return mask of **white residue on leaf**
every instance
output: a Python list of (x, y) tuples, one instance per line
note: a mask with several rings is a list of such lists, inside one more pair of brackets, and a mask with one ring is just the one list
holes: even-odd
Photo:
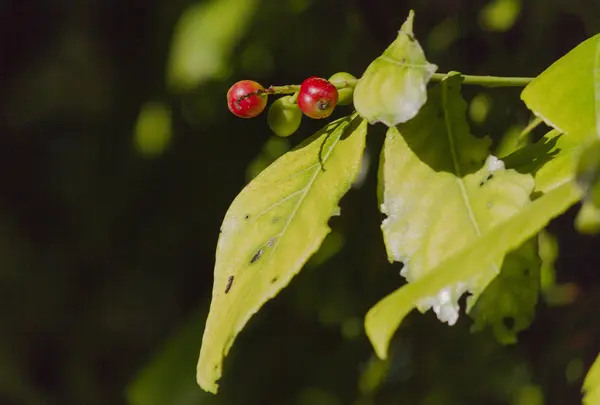
[(487, 158), (486, 165), (486, 166), (490, 173), (493, 173), (500, 170), (505, 170), (505, 165), (503, 161), (492, 155), (491, 155)]
[(424, 312), (431, 308), (435, 312), (438, 319), (442, 322), (444, 322), (451, 326), (457, 322), (459, 316), (460, 308), (458, 301), (463, 294), (469, 289), (465, 283), (458, 283), (454, 286), (450, 286), (443, 288), (435, 297), (428, 297), (419, 301), (417, 304), (418, 311)]

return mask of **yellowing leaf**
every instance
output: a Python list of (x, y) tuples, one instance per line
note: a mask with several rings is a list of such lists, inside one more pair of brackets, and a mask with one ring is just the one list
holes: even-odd
[(426, 60), (424, 53), (413, 33), (413, 25), (414, 13), (412, 9), (407, 19), (402, 26), (395, 41), (385, 50), (383, 54), (370, 64), (355, 87), (354, 96), (354, 104), (357, 112), (371, 124), (381, 122), (390, 127), (408, 121), (416, 115), (427, 99), (427, 93), (426, 86), (437, 67)]
[(386, 358), (390, 340), (403, 319), (423, 298), (437, 295), (440, 291), (465, 280), (471, 280), (481, 274), (481, 269), (489, 267), (502, 260), (506, 253), (518, 247), (546, 226), (549, 221), (563, 212), (580, 198), (581, 192), (571, 181), (556, 188), (524, 207), (518, 214), (490, 229), (481, 236), (430, 271), (424, 277), (397, 290), (376, 304), (367, 314), (365, 324), (367, 334), (379, 358)]
[[(457, 74), (448, 77), (430, 92), (429, 101), (414, 119), (388, 131), (382, 154), (380, 171), (381, 211), (388, 217), (381, 223), (389, 260), (405, 263), (401, 273), (410, 283), (419, 280), (454, 253), (466, 247), (490, 229), (516, 213), (530, 202), (529, 196), (533, 188), (532, 177), (512, 170), (505, 170), (502, 161), (488, 155), (489, 139), (478, 139), (470, 135), (465, 116), (466, 105), (460, 96), (461, 76)], [(458, 317), (458, 300), (465, 291), (480, 292), (499, 271), (501, 261), (479, 269), (482, 277), (463, 279), (432, 296), (423, 297), (417, 305), (422, 312), (432, 307), (441, 321), (454, 324)]]
[[(331, 123), (297, 148), (283, 155), (249, 183), (236, 198), (229, 209), (223, 222), (217, 248), (212, 302), (204, 334), (197, 372), (198, 384), (207, 391), (217, 392), (217, 381), (221, 377), (222, 363), (237, 335), (256, 311), (289, 283), (292, 278), (319, 247), (330, 230), (327, 224), (330, 217), (339, 214), (338, 202), (351, 186), (359, 171), (365, 140), (367, 123), (355, 114)], [(322, 155), (323, 171), (318, 156)]]

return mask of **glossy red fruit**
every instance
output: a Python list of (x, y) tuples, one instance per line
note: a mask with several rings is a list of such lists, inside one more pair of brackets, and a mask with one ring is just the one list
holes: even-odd
[(318, 119), (325, 118), (331, 115), (338, 101), (338, 91), (334, 85), (325, 79), (317, 77), (311, 77), (303, 81), (301, 85), (297, 103), (304, 114), (311, 118)]
[(260, 90), (264, 90), (263, 86), (256, 82), (251, 80), (243, 80), (236, 83), (228, 90), (227, 95), (228, 107), (231, 112), (235, 115), (242, 118), (252, 118), (257, 116), (265, 109), (267, 102), (267, 95), (264, 94), (260, 95), (254, 93)]

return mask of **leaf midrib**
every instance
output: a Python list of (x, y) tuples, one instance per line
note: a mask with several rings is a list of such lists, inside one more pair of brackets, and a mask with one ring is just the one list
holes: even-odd
[[(321, 170), (321, 165), (315, 167), (315, 171), (311, 178), (304, 187), (303, 192), (285, 224), (281, 232), (274, 236), (276, 240), (274, 245), (265, 261), (265, 265), (261, 266), (259, 273), (266, 265), (266, 263), (271, 256), (275, 254), (280, 244), (280, 240), (284, 237), (287, 230), (299, 209), (308, 194), (309, 191), (316, 180)], [(336, 146), (339, 142), (341, 138), (341, 133), (330, 147), (328, 151), (322, 159), (323, 166), (326, 163)], [(353, 118), (348, 121), (343, 121), (332, 131), (334, 132), (338, 130), (343, 123), (347, 123), (348, 126), (356, 118)]]
[(469, 217), (478, 237), (482, 235), (469, 200), (462, 176), (463, 174), (458, 162), (457, 154), (455, 148), (454, 136), (453, 133), (449, 115), (447, 108), (447, 82), (446, 80), (442, 82), (442, 106), (444, 113), (444, 121), (449, 142), (452, 159), (457, 181), (460, 189), (463, 202), (467, 209)]
[[(463, 174), (458, 161), (457, 153), (455, 149), (455, 145), (453, 133), (448, 110), (447, 107), (447, 82), (445, 79), (442, 83), (442, 106), (444, 114), (444, 121), (449, 142), (453, 164), (456, 176), (456, 180), (459, 185), (463, 202), (467, 209), (470, 220), (478, 238), (482, 236), (481, 230), (474, 214), (463, 179)], [(495, 263), (491, 265), (496, 275), (500, 272), (499, 266)]]

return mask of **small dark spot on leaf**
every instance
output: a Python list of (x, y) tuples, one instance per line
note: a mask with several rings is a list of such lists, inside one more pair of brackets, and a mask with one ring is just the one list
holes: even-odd
[(250, 215), (248, 214), (247, 215), (246, 213), (245, 218), (247, 221), (250, 217)]
[(250, 261), (250, 264), (252, 264), (259, 260), (262, 255), (264, 251), (263, 247), (256, 252)]
[(278, 277), (275, 277), (271, 279), (271, 284), (273, 284), (277, 282), (278, 281)]
[(491, 173), (485, 178), (487, 179), (482, 180), (479, 184), (480, 188), (481, 187), (484, 185), (494, 177), (493, 173)]
[(278, 222), (280, 218), (279, 217), (275, 217), (274, 219), (273, 217), (272, 223), (274, 224)]
[(542, 196), (544, 194), (540, 191), (535, 191), (531, 194), (530, 198), (531, 196), (532, 201), (533, 201)]
[(219, 369), (218, 368), (218, 364), (215, 364), (213, 368), (215, 370)]
[(234, 276), (232, 275), (228, 277), (228, 279), (226, 287), (224, 293), (227, 294), (230, 290), (232, 286), (234, 280)]
[(513, 317), (511, 317), (507, 316), (503, 318), (502, 321), (504, 325), (507, 329), (511, 330), (513, 329), (515, 325), (515, 321)]
[(408, 33), (407, 32), (407, 36), (411, 42), (414, 42), (415, 41), (415, 37), (412, 34)]

